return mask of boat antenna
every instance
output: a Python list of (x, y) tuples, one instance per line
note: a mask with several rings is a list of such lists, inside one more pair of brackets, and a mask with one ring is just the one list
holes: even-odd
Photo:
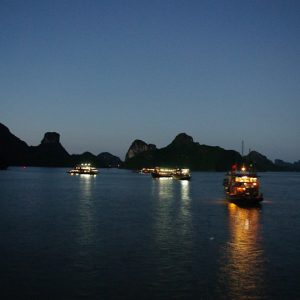
[(242, 140), (242, 158), (244, 155), (244, 140)]

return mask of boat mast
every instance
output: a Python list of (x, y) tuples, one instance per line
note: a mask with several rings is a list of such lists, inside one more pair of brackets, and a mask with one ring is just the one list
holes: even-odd
[(242, 158), (244, 155), (244, 140), (242, 140)]

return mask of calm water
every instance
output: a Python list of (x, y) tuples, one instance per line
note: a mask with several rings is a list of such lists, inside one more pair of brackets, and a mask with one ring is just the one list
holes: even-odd
[(242, 208), (224, 201), (222, 185), (223, 173), (193, 173), (193, 181), (154, 180), (149, 176), (122, 170), (104, 170), (96, 177), (67, 175), (64, 169), (30, 168), (13, 168), (0, 172), (0, 227), (1, 233), (0, 246), (1, 298), (36, 299), (46, 298), (51, 299), (199, 299), (300, 299), (300, 173), (261, 173), (261, 180), (265, 201), (258, 208)]

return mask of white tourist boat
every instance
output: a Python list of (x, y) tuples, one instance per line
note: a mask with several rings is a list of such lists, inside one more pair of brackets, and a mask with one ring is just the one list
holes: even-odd
[(66, 172), (72, 175), (82, 174), (93, 175), (97, 175), (98, 173), (98, 169), (90, 165), (92, 164), (88, 163), (82, 163), (77, 165), (72, 169)]

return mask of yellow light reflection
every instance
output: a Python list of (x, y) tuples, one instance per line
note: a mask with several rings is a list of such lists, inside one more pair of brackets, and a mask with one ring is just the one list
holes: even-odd
[(229, 228), (230, 236), (225, 249), (221, 270), (220, 279), (231, 299), (250, 299), (262, 296), (264, 291), (264, 275), (265, 271), (264, 266), (264, 255), (261, 243), (260, 220), (260, 208), (243, 208), (231, 203), (228, 204)]

